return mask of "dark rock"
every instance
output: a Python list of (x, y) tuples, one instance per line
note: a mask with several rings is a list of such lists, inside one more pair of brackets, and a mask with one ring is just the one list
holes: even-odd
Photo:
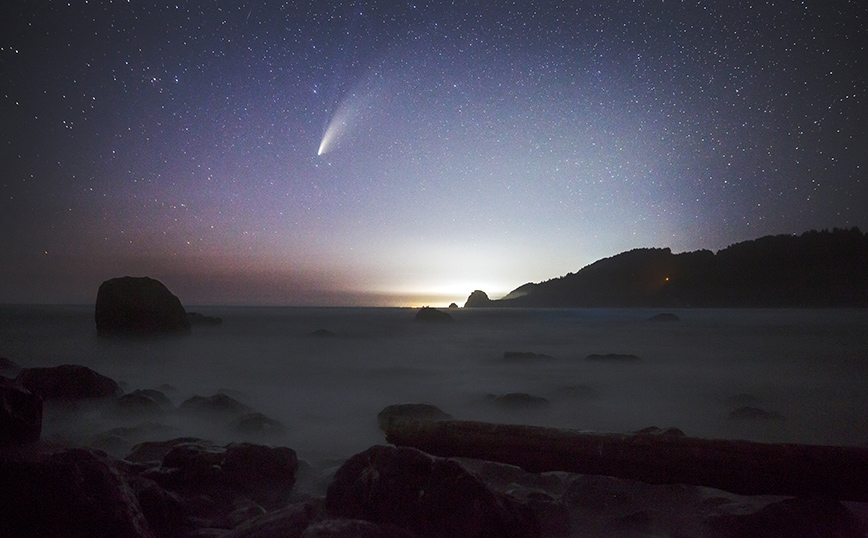
[(3, 375), (7, 377), (14, 377), (18, 375), (22, 369), (20, 365), (13, 361), (4, 357), (0, 357), (0, 375)]
[(447, 420), (453, 418), (450, 414), (444, 412), (434, 405), (422, 403), (409, 403), (407, 404), (397, 404), (388, 406), (378, 413), (377, 419), (381, 429), (385, 428), (385, 426), (395, 420), (411, 419), (420, 420)]
[(415, 535), (406, 530), (396, 526), (387, 524), (379, 524), (361, 520), (351, 519), (330, 519), (314, 523), (307, 528), (300, 537), (305, 538), (415, 538)]
[(158, 404), (163, 411), (170, 411), (174, 410), (174, 406), (172, 402), (162, 390), (150, 389), (142, 389), (134, 391), (150, 398)]
[(194, 526), (185, 510), (183, 501), (179, 495), (165, 490), (152, 480), (138, 476), (134, 476), (128, 481), (138, 501), (143, 514), (154, 534), (161, 538), (178, 538), (185, 537)]
[(115, 416), (127, 418), (149, 418), (161, 416), (165, 413), (164, 408), (147, 392), (140, 390), (134, 392), (122, 395), (117, 398), (114, 407), (108, 411)]
[(117, 382), (86, 367), (77, 365), (62, 365), (57, 367), (35, 368), (24, 369), (16, 379), (16, 383), (30, 391), (41, 396), (43, 400), (75, 400), (105, 398), (111, 398), (119, 396), (121, 391)]
[(95, 308), (95, 319), (97, 330), (100, 335), (144, 335), (164, 333), (182, 332), (190, 330), (190, 321), (179, 299), (174, 295), (159, 281), (146, 277), (121, 277), (103, 282), (98, 291)]
[(177, 388), (169, 384), (165, 384), (160, 385), (156, 390), (166, 395), (175, 395), (179, 392)]
[(681, 429), (673, 427), (668, 428), (664, 430), (660, 428), (655, 426), (651, 426), (631, 433), (641, 435), (654, 435), (665, 436), (686, 437), (686, 435)]
[(421, 537), (531, 537), (539, 535), (539, 525), (532, 513), (508, 497), (496, 493), (453, 460), (435, 457), (414, 449), (382, 446), (375, 446), (350, 458), (337, 472), (327, 491), (326, 508), (338, 517), (363, 520), (381, 524), (392, 524), (409, 530)]
[(455, 309), (459, 308), (457, 304), (453, 302), (454, 303), (450, 303), (448, 307), (450, 309)]
[(308, 333), (308, 336), (312, 337), (323, 338), (332, 338), (338, 336), (333, 332), (329, 330), (321, 328)]
[(228, 444), (221, 464), (224, 482), (234, 490), (240, 492), (268, 509), (272, 509), (285, 505), (296, 479), (298, 468), (298, 459), (295, 451), (286, 447), (274, 447), (245, 443)]
[(454, 321), (451, 315), (435, 308), (427, 307), (422, 307), (416, 314), (414, 319), (415, 321), (430, 322), (452, 322)]
[(669, 313), (661, 313), (651, 317), (647, 319), (647, 321), (662, 322), (676, 322), (681, 320), (675, 314)]
[(536, 409), (548, 407), (551, 403), (545, 398), (524, 393), (509, 393), (491, 398), (493, 404), (504, 409)]
[(164, 456), (160, 467), (149, 470), (141, 475), (153, 480), (163, 488), (181, 494), (184, 498), (196, 501), (189, 510), (199, 513), (201, 518), (213, 518), (225, 515), (240, 497), (249, 499), (269, 509), (273, 509), (286, 504), (296, 479), (298, 460), (295, 451), (290, 448), (241, 443), (220, 447), (207, 442), (195, 441), (175, 443)]
[(478, 307), (484, 307), (491, 306), (492, 301), (483, 290), (474, 290), (469, 296), (467, 300), (464, 305), (465, 308)]
[(780, 413), (773, 411), (767, 411), (760, 408), (745, 406), (731, 411), (728, 418), (732, 420), (772, 420), (777, 421), (785, 419)]
[(714, 538), (823, 538), (827, 537), (846, 538), (863, 538), (866, 530), (853, 513), (839, 502), (831, 499), (806, 499), (792, 498), (770, 504), (753, 513), (741, 515), (729, 514), (711, 517), (707, 522), (707, 536)]
[(204, 315), (200, 313), (194, 312), (187, 312), (187, 318), (190, 324), (190, 325), (213, 326), (222, 324), (223, 320), (219, 317), (210, 316)]
[(632, 362), (640, 360), (638, 356), (630, 354), (620, 354), (610, 353), (608, 354), (592, 354), (587, 356), (585, 360), (596, 361), (628, 362)]
[(164, 441), (155, 442), (149, 441), (140, 443), (134, 446), (132, 450), (124, 459), (133, 463), (161, 462), (167, 453), (171, 451), (175, 446), (186, 443), (205, 443), (207, 442), (197, 438), (187, 437), (183, 437)]
[(240, 524), (229, 533), (224, 538), (263, 538), (288, 537), (300, 537), (304, 531), (318, 516), (322, 509), (320, 501), (310, 501), (303, 503), (295, 504), (255, 517)]
[(458, 462), (496, 492), (506, 494), (534, 513), (540, 524), (541, 535), (550, 537), (570, 535), (571, 525), (568, 507), (561, 499), (567, 486), (566, 477), (571, 476), (567, 473), (550, 472), (546, 473), (530, 473), (516, 466), (483, 460), (467, 458), (454, 458)]
[(0, 386), (0, 448), (27, 445), (38, 441), (41, 435), (43, 406), (41, 397), (25, 389), (12, 386)]
[(259, 438), (276, 436), (284, 433), (284, 426), (278, 421), (270, 418), (260, 413), (259, 412), (246, 414), (233, 421), (230, 426), (237, 434)]
[(186, 400), (179, 405), (178, 411), (184, 413), (193, 413), (203, 415), (232, 417), (250, 413), (254, 411), (251, 408), (226, 394), (219, 393), (210, 397), (194, 396)]
[(503, 355), (503, 359), (508, 360), (515, 360), (538, 359), (549, 359), (554, 358), (549, 355), (531, 352), (513, 351), (505, 351)]
[(131, 452), (135, 444), (149, 438), (166, 438), (178, 434), (177, 428), (160, 423), (144, 421), (133, 427), (119, 427), (101, 432), (91, 437), (88, 443), (91, 448), (101, 450), (116, 458), (122, 458)]
[(94, 452), (82, 449), (74, 449), (31, 460), (0, 460), (0, 504), (3, 508), (3, 515), (0, 519), (0, 536), (14, 538), (39, 537), (89, 538), (98, 536), (108, 538), (154, 538), (153, 534), (130, 487), (121, 475), (106, 458)]

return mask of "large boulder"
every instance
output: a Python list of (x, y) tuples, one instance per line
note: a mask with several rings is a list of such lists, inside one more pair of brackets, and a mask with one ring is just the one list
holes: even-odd
[[(285, 505), (296, 480), (298, 461), (295, 451), (289, 448), (243, 443), (232, 444), (222, 447), (203, 441), (196, 440), (190, 441), (177, 440), (166, 443), (168, 450), (163, 457), (161, 466), (148, 470), (143, 476), (154, 481), (166, 490), (178, 493), (187, 498), (207, 499), (208, 511), (221, 512), (235, 504), (238, 498), (247, 498), (267, 508), (272, 509)], [(151, 455), (131, 454), (127, 459), (143, 461), (149, 460), (159, 452), (159, 447), (151, 447)], [(149, 452), (140, 448), (138, 452)]]
[(108, 538), (154, 538), (153, 534), (129, 485), (107, 459), (97, 453), (82, 449), (74, 449), (30, 460), (0, 458), (0, 504), (3, 508), (3, 515), (0, 519), (0, 536), (11, 538), (23, 538), (35, 536), (75, 538), (89, 538), (98, 536)]
[(421, 538), (448, 536), (456, 538), (467, 537), (531, 537), (539, 535), (539, 525), (534, 515), (509, 497), (496, 493), (454, 460), (431, 456), (415, 449), (400, 447), (375, 446), (350, 458), (337, 472), (327, 491), (326, 506), (330, 513), (342, 518), (366, 520), (374, 523), (395, 525), (409, 530)]
[(29, 368), (22, 370), (15, 380), (16, 384), (38, 395), (44, 400), (76, 400), (118, 397), (122, 392), (117, 382), (87, 367), (78, 365), (62, 365), (54, 367)]
[(97, 330), (100, 335), (143, 335), (189, 331), (190, 321), (179, 299), (174, 295), (159, 281), (146, 277), (127, 277), (113, 279), (103, 282), (98, 291), (95, 308), (95, 319)]
[(0, 448), (25, 445), (37, 442), (41, 436), (42, 418), (42, 400), (39, 396), (19, 387), (4, 385), (0, 387)]
[(464, 308), (476, 307), (484, 307), (491, 306), (492, 302), (485, 292), (481, 290), (474, 290), (470, 295), (465, 303)]

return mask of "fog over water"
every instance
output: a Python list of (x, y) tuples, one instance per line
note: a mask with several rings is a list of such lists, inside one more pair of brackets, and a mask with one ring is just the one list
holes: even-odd
[[(645, 321), (660, 310), (628, 309), (453, 309), (454, 324), (415, 323), (413, 308), (187, 308), (224, 319), (220, 327), (194, 326), (190, 335), (133, 341), (97, 338), (92, 307), (0, 307), (0, 355), (27, 367), (80, 363), (120, 382), (126, 391), (172, 385), (166, 392), (176, 406), (192, 395), (210, 396), (221, 390), (284, 425), (284, 432), (261, 441), (293, 447), (301, 458), (314, 462), (345, 458), (384, 440), (375, 417), (388, 404), (411, 402), (428, 402), (459, 418), (623, 433), (651, 426), (680, 428), (689, 436), (739, 438), (766, 441), (866, 446), (868, 439), (868, 315), (865, 310), (673, 310), (682, 320), (670, 323)], [(149, 433), (137, 435), (155, 440), (192, 435), (224, 442), (245, 438), (220, 421), (203, 421), (171, 413), (151, 420)], [(60, 433), (83, 442), (108, 428), (137, 425), (130, 419), (95, 410), (68, 424), (48, 415), (44, 438)], [(516, 391), (545, 398), (551, 405), (522, 409), (498, 407), (491, 398)], [(783, 419), (730, 419), (730, 412), (745, 405), (780, 414)], [(635, 354), (639, 361), (588, 361), (588, 354)], [(543, 354), (551, 357), (504, 359), (507, 351)], [(334, 332), (334, 337), (313, 337), (308, 334), (320, 328)]]

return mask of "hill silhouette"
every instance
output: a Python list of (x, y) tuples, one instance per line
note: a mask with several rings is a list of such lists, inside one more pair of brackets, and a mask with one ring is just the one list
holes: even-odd
[(836, 307), (868, 307), (868, 235), (856, 228), (835, 230), (810, 231), (800, 235), (778, 235), (737, 243), (715, 253), (705, 250), (673, 254), (669, 248), (639, 248), (597, 261), (577, 272), (543, 282), (525, 284), (501, 299), (491, 301), (484, 306), (497, 307)]

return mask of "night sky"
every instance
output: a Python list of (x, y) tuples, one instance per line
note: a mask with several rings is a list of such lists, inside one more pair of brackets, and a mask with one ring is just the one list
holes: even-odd
[(675, 252), (720, 247), (765, 235), (854, 226), (868, 230), (868, 95), (868, 8), (863, 1), (747, 2), (610, 1), (604, 2), (277, 2), (211, 1), (159, 4), (137, 0), (59, 2), (6, 0), (0, 10), (0, 303), (91, 303), (102, 280), (125, 275), (158, 277), (186, 304), (382, 305), (459, 304), (477, 287), (495, 298), (520, 285), (575, 272), (592, 261), (638, 247), (671, 247)]

